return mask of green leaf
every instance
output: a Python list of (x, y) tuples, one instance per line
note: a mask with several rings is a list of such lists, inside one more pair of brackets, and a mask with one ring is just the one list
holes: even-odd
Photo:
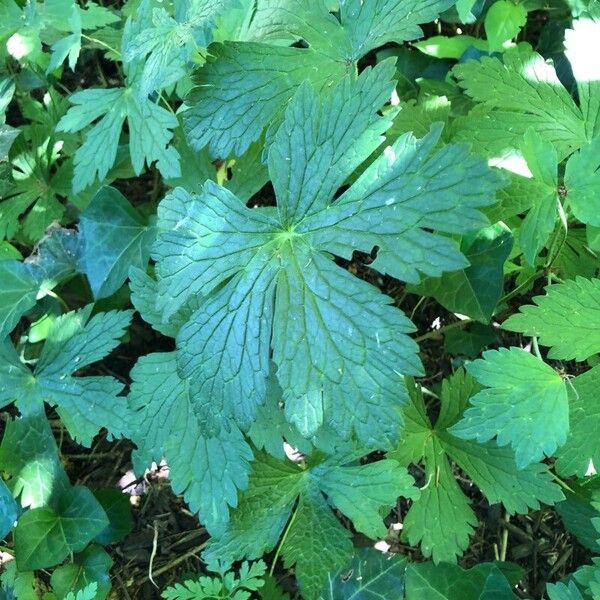
[[(406, 600), (455, 600), (459, 598), (463, 600), (514, 600), (518, 598), (512, 591), (512, 587), (516, 582), (509, 581), (500, 567), (502, 563), (482, 563), (466, 571), (458, 566), (450, 564), (433, 565), (432, 563), (411, 564), (406, 571)], [(519, 567), (514, 570), (519, 573), (518, 579), (522, 573)]]
[(4, 539), (12, 529), (16, 521), (17, 521), (18, 513), (17, 505), (10, 490), (6, 485), (2, 479), (0, 479), (0, 540)]
[(0, 470), (9, 476), (8, 484), (14, 497), (19, 499), (21, 506), (35, 508), (55, 504), (58, 498), (68, 489), (69, 483), (59, 459), (57, 446), (49, 424), (44, 414), (37, 414), (24, 416), (8, 421), (0, 446)]
[(600, 226), (600, 157), (600, 138), (596, 138), (591, 143), (586, 145), (570, 157), (565, 168), (564, 182), (567, 189), (567, 201), (575, 216), (582, 222), (594, 226)]
[(251, 597), (250, 592), (255, 592), (263, 587), (266, 564), (261, 560), (251, 564), (243, 562), (240, 567), (237, 578), (233, 572), (228, 572), (222, 575), (222, 579), (212, 577), (200, 576), (196, 580), (190, 579), (181, 584), (176, 584), (168, 588), (162, 593), (161, 597), (170, 600), (199, 600), (221, 598), (230, 598), (234, 600), (247, 600)]
[(471, 407), (466, 410), (463, 419), (457, 424), (450, 428), (451, 433), (463, 439), (485, 442), (496, 436), (499, 446), (511, 445), (514, 449), (517, 466), (522, 469), (546, 456), (551, 456), (557, 448), (565, 443), (569, 427), (568, 395), (565, 384), (560, 375), (538, 358), (521, 349), (513, 347), (484, 352), (483, 358), (468, 365), (467, 370), (480, 383), (488, 388), (477, 393), (471, 400)]
[(169, 178), (180, 176), (179, 154), (170, 144), (173, 134), (172, 130), (178, 126), (178, 120), (174, 114), (148, 99), (136, 97), (132, 88), (112, 88), (110, 89), (89, 89), (72, 94), (68, 99), (73, 105), (57, 125), (57, 131), (73, 133), (80, 131), (92, 123), (96, 122), (86, 135), (85, 141), (75, 153), (73, 187), (75, 193), (80, 192), (93, 183), (96, 177), (101, 181), (105, 178), (116, 159), (122, 127), (126, 119), (129, 132), (129, 152), (135, 174), (139, 175), (142, 171), (145, 163), (149, 166), (156, 161), (156, 165), (163, 177)]
[(144, 61), (143, 68), (137, 78), (141, 97), (145, 97), (156, 91), (174, 84), (187, 74), (191, 66), (194, 54), (205, 48), (212, 40), (212, 30), (215, 25), (215, 18), (229, 10), (237, 2), (231, 1), (205, 0), (187, 3), (179, 3), (176, 7), (174, 17), (163, 7), (153, 9), (151, 16), (146, 14), (147, 9), (139, 8), (136, 22), (126, 24), (136, 33), (126, 36), (123, 51), (123, 62), (128, 63), (135, 61)]
[(75, 562), (59, 567), (53, 571), (51, 578), (52, 588), (59, 598), (65, 598), (69, 593), (86, 588), (96, 583), (96, 591), (93, 597), (94, 600), (106, 600), (111, 587), (109, 571), (112, 566), (113, 562), (107, 552), (98, 545), (90, 545), (78, 556)]
[(124, 539), (132, 531), (133, 525), (130, 500), (128, 495), (119, 490), (113, 489), (102, 489), (94, 491), (94, 495), (101, 505), (109, 520), (108, 526), (96, 536), (95, 541), (100, 544), (105, 546)]
[(467, 94), (480, 103), (482, 110), (468, 116), (469, 125), (460, 132), (458, 139), (471, 140), (474, 133), (480, 141), (479, 145), (492, 157), (502, 155), (506, 150), (519, 148), (524, 134), (532, 126), (546, 141), (557, 148), (559, 158), (563, 159), (586, 142), (585, 123), (581, 110), (575, 103), (569, 93), (561, 84), (552, 65), (546, 62), (542, 56), (524, 47), (519, 46), (504, 53), (503, 59), (484, 57), (479, 61), (470, 60), (455, 67), (454, 72)]
[(76, 271), (76, 267), (79, 256), (78, 237), (72, 232), (59, 227), (49, 232), (39, 243), (36, 249), (25, 261), (9, 260), (0, 260), (0, 279), (2, 283), (0, 290), (0, 339), (4, 339), (15, 327), (23, 315), (35, 306), (37, 300), (47, 295), (52, 288), (70, 278)]
[(595, 433), (600, 425), (600, 408), (596, 400), (597, 389), (600, 375), (600, 365), (566, 382), (570, 405), (569, 410), (570, 430), (565, 444), (558, 449), (556, 453), (557, 458), (556, 469), (562, 476), (576, 475), (582, 478), (589, 473), (591, 469), (598, 470), (600, 466), (600, 442)]
[(138, 447), (133, 456), (136, 472), (143, 472), (153, 460), (158, 463), (165, 457), (170, 467), (170, 476), (174, 491), (182, 494), (194, 512), (199, 512), (201, 520), (214, 535), (222, 532), (229, 517), (229, 507), (237, 506), (237, 490), (247, 488), (249, 465), (253, 453), (240, 432), (232, 423), (228, 432), (224, 428), (217, 437), (203, 435), (197, 419), (192, 410), (189, 389), (189, 382), (178, 375), (175, 353), (156, 353), (140, 358), (132, 372), (133, 383), (129, 397), (129, 405), (133, 412), (131, 437)]
[(404, 581), (407, 559), (393, 554), (383, 553), (372, 548), (364, 548), (356, 550), (350, 562), (336, 572), (328, 573), (328, 584), (320, 596), (320, 600), (386, 600), (392, 596), (402, 598), (404, 593)]
[(56, 511), (48, 507), (33, 508), (23, 514), (19, 520), (14, 534), (15, 544), (15, 554), (19, 570), (25, 571), (50, 567), (60, 562), (71, 552), (81, 551), (108, 523), (107, 517), (89, 489), (82, 487), (75, 487), (60, 496)]
[(97, 585), (94, 581), (87, 586), (81, 590), (76, 593), (70, 592), (65, 596), (64, 600), (96, 600), (97, 596)]
[(350, 533), (337, 521), (323, 495), (327, 494), (330, 504), (353, 519), (355, 527), (364, 534), (375, 538), (385, 533), (379, 510), (394, 504), (398, 495), (415, 498), (418, 492), (412, 485), (412, 478), (395, 461), (387, 460), (361, 465), (348, 465), (345, 458), (332, 458), (304, 470), (295, 465), (278, 461), (260, 454), (253, 464), (253, 472), (248, 490), (241, 495), (238, 508), (234, 511), (229, 527), (223, 536), (216, 540), (211, 540), (204, 556), (210, 565), (218, 561), (226, 566), (244, 557), (251, 559), (260, 556), (274, 547), (284, 528), (288, 524), (280, 552), (287, 568), (296, 565), (296, 573), (304, 597), (309, 599), (317, 598), (325, 583), (328, 573), (342, 567), (352, 556)]
[(151, 244), (155, 236), (155, 231), (135, 208), (115, 188), (105, 187), (98, 191), (80, 218), (80, 230), (83, 241), (82, 265), (96, 299), (107, 297), (116, 292), (126, 280), (130, 267), (145, 269), (149, 257)]
[(101, 427), (106, 427), (112, 436), (119, 437), (126, 434), (129, 419), (125, 399), (117, 397), (124, 385), (113, 377), (101, 376), (75, 377), (73, 373), (105, 357), (119, 342), (131, 318), (131, 311), (113, 311), (91, 316), (92, 306), (88, 306), (83, 309), (66, 313), (52, 323), (45, 343), (33, 372), (17, 358), (13, 351), (11, 361), (7, 368), (10, 379), (0, 382), (0, 398), (7, 400), (16, 400), (17, 407), (25, 414), (41, 410), (44, 400), (55, 406), (72, 438), (88, 446)]
[[(273, 0), (257, 7), (249, 27), (252, 42), (228, 42), (210, 47), (207, 63), (195, 73), (194, 80), (197, 86), (188, 97), (187, 102), (191, 107), (184, 115), (185, 128), (192, 147), (199, 149), (207, 145), (212, 156), (223, 158), (232, 154), (241, 155), (269, 124), (280, 122), (284, 108), (302, 82), (308, 80), (316, 90), (326, 90), (335, 85), (348, 73), (354, 73), (358, 60), (371, 50), (392, 41), (398, 43), (421, 36), (422, 32), (418, 24), (430, 21), (453, 3), (448, 0), (376, 0), (366, 3), (355, 0), (340, 2), (339, 20), (332, 15), (323, 0), (311, 1)], [(309, 47), (285, 47), (272, 42), (304, 40)]]
[(519, 239), (520, 245), (524, 255), (529, 264), (535, 265), (535, 259), (548, 240), (554, 228), (557, 217), (558, 193), (558, 158), (554, 147), (542, 139), (533, 128), (529, 128), (525, 134), (521, 149), (528, 166), (534, 178), (534, 187), (530, 185), (530, 192), (533, 199), (533, 205), (521, 225)]
[(11, 560), (3, 564), (3, 571), (0, 575), (0, 596), (4, 600), (13, 600), (13, 598), (20, 600), (39, 600), (39, 596), (37, 592), (37, 583), (33, 572), (18, 572), (16, 566), (16, 561)]
[(577, 83), (577, 89), (579, 101), (585, 122), (586, 134), (589, 141), (600, 135), (600, 68), (597, 61), (590, 61), (589, 57), (597, 55), (600, 50), (600, 16), (596, 10), (596, 14), (586, 14), (573, 21), (572, 28), (565, 31), (565, 52)]
[(377, 448), (397, 438), (397, 410), (404, 398), (400, 374), (421, 373), (415, 344), (406, 334), (414, 329), (406, 317), (375, 288), (332, 263), (331, 254), (350, 259), (354, 249), (369, 253), (378, 245), (378, 254), (371, 267), (408, 281), (418, 281), (420, 271), (432, 276), (467, 265), (454, 241), (425, 229), (459, 234), (487, 224), (477, 208), (489, 204), (499, 181), (484, 162), (469, 155), (464, 146), (447, 146), (434, 153), (440, 130), (436, 127), (422, 141), (405, 134), (383, 153), (343, 195), (332, 203), (335, 193), (355, 168), (373, 152), (388, 121), (374, 113), (391, 92), (392, 63), (385, 61), (373, 69), (366, 69), (357, 80), (345, 79), (321, 105), (310, 85), (303, 85), (286, 111), (286, 117), (269, 150), (269, 170), (277, 199), (277, 208), (249, 209), (228, 191), (209, 181), (200, 196), (176, 189), (159, 205), (159, 235), (153, 249), (158, 279), (158, 307), (166, 318), (194, 296), (201, 295), (200, 306), (177, 336), (179, 368), (190, 379), (192, 402), (208, 432), (218, 430), (220, 420), (233, 416), (242, 429), (250, 425), (265, 400), (272, 353), (286, 406), (286, 417), (308, 438), (323, 424), (347, 439), (354, 430), (363, 444)]
[(0, 279), (2, 283), (0, 290), (0, 339), (6, 337), (18, 323), (22, 315), (35, 305), (40, 286), (39, 273), (35, 268), (18, 261), (6, 260), (0, 262)]
[(594, 483), (597, 487), (597, 481), (591, 478), (589, 487), (585, 481), (582, 485), (571, 484), (572, 491), (565, 491), (566, 499), (556, 505), (556, 510), (568, 532), (574, 535), (581, 544), (597, 555), (600, 551), (600, 534), (597, 529), (600, 524), (600, 505), (597, 491), (593, 489)]
[(551, 504), (564, 498), (561, 491), (553, 482), (545, 465), (535, 464), (518, 471), (513, 451), (491, 441), (483, 444), (459, 439), (453, 435), (453, 426), (461, 417), (469, 399), (478, 388), (473, 379), (460, 370), (442, 384), (440, 415), (434, 427), (430, 423), (420, 389), (416, 387), (410, 389), (412, 402), (405, 412), (406, 425), (401, 444), (390, 455), (404, 465), (421, 462), (425, 463), (425, 475), (420, 498), (413, 503), (404, 520), (403, 537), (412, 545), (419, 543), (426, 558), (432, 555), (434, 562), (454, 561), (467, 547), (477, 521), (468, 499), (457, 484), (451, 463), (458, 465), (486, 496), (490, 504), (502, 502), (509, 513), (527, 513), (530, 508), (539, 508), (541, 502)]
[(519, 332), (529, 336), (537, 336), (541, 344), (551, 347), (548, 353), (549, 358), (583, 361), (600, 351), (600, 330), (596, 324), (600, 322), (600, 279), (586, 279), (581, 276), (574, 279), (546, 287), (546, 295), (533, 297), (534, 305), (525, 305), (520, 307), (520, 312), (509, 317), (503, 324), (504, 329)]
[(525, 8), (522, 4), (508, 0), (497, 0), (489, 8), (485, 18), (484, 24), (490, 52), (500, 51), (506, 42), (517, 36), (521, 29), (525, 25), (527, 18), (527, 12)]
[(512, 235), (509, 229), (501, 223), (498, 223), (466, 236), (462, 239), (461, 250), (470, 263), (468, 267), (459, 271), (444, 274), (438, 279), (426, 279), (416, 288), (421, 294), (435, 297), (437, 301), (450, 311), (465, 315), (484, 323), (489, 322), (503, 291), (504, 277), (504, 263), (512, 250)]
[(435, 36), (429, 37), (425, 40), (413, 43), (413, 45), (425, 54), (438, 58), (447, 58), (459, 60), (468, 49), (473, 48), (485, 52), (488, 50), (488, 43), (484, 40), (479, 39), (468, 35), (452, 36)]

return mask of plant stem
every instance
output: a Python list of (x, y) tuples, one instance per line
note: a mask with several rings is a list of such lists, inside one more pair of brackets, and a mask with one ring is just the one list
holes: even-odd
[(298, 511), (298, 507), (296, 506), (288, 523), (278, 546), (275, 554), (269, 571), (269, 575), (272, 576), (274, 571), (275, 566), (278, 560), (282, 547), (293, 524), (295, 520)]
[(121, 52), (102, 41), (82, 33), (81, 37), (93, 43), (101, 46), (114, 53), (117, 57), (121, 58)]
[(439, 336), (450, 330), (465, 326), (475, 321), (472, 319), (463, 319), (444, 326), (439, 329), (431, 331), (416, 338), (413, 339), (418, 343), (424, 340), (434, 338)]

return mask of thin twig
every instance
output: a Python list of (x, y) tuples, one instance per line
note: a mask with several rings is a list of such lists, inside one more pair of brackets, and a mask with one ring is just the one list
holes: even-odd
[[(188, 552), (176, 558), (165, 565), (153, 571), (153, 576), (157, 577), (168, 571), (193, 556), (201, 552), (206, 546), (207, 542), (204, 543), (194, 548)], [(141, 584), (150, 579), (147, 575), (140, 583)]]
[(148, 573), (148, 578), (151, 583), (158, 589), (159, 587), (154, 580), (152, 572), (153, 570), (153, 566), (154, 560), (156, 556), (158, 547), (158, 530), (157, 525), (155, 520), (154, 522), (154, 533), (153, 537), (152, 550), (149, 562)]

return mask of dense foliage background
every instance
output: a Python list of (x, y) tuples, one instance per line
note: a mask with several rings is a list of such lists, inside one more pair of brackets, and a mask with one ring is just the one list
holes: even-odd
[(593, 0), (159, 0), (115, 2), (63, 0), (0, 0), (0, 540), (0, 599), (5, 600), (203, 599), (450, 600), (533, 598), (576, 600), (600, 598), (600, 399), (600, 6)]

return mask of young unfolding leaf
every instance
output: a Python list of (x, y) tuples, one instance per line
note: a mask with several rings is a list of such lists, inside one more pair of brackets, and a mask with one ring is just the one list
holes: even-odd
[(491, 503), (502, 502), (509, 513), (525, 513), (531, 508), (539, 508), (540, 502), (551, 504), (563, 498), (561, 491), (553, 482), (547, 468), (540, 464), (531, 465), (522, 470), (517, 469), (513, 452), (509, 448), (501, 447), (494, 442), (480, 443), (458, 439), (451, 431), (452, 427), (461, 417), (470, 397), (478, 388), (474, 380), (461, 370), (443, 382), (441, 397), (441, 410), (435, 426), (431, 425), (420, 390), (415, 387), (410, 390), (412, 403), (405, 411), (406, 425), (401, 444), (390, 456), (405, 464), (425, 462), (425, 479), (420, 498), (414, 502), (404, 520), (403, 536), (412, 544), (420, 543), (423, 555), (433, 557), (434, 562), (447, 561), (453, 562), (468, 546), (469, 538), (477, 524), (477, 519), (468, 499), (457, 483), (452, 467), (454, 462), (469, 476)]
[(285, 119), (269, 151), (269, 171), (277, 199), (277, 208), (248, 208), (227, 190), (209, 181), (200, 196), (176, 188), (159, 205), (159, 235), (153, 251), (158, 279), (157, 308), (165, 320), (199, 294), (200, 307), (177, 335), (179, 369), (191, 382), (192, 403), (209, 431), (219, 428), (219, 420), (232, 415), (243, 429), (254, 421), (257, 409), (265, 400), (271, 355), (284, 396), (287, 417), (307, 438), (325, 424), (347, 439), (354, 430), (363, 444), (380, 448), (398, 436), (397, 409), (405, 397), (401, 375), (421, 373), (416, 344), (406, 335), (414, 328), (408, 319), (380, 291), (333, 263), (331, 253), (350, 260), (355, 249), (370, 253), (376, 245), (380, 249), (371, 267), (408, 281), (418, 281), (421, 272), (432, 276), (466, 266), (467, 262), (454, 241), (431, 231), (461, 233), (486, 224), (478, 208), (491, 203), (499, 181), (495, 174), (462, 146), (447, 146), (435, 152), (440, 128), (435, 128), (422, 140), (404, 134), (377, 159), (343, 195), (333, 202), (334, 194), (359, 164), (372, 154), (389, 122), (375, 112), (391, 92), (393, 65), (388, 61), (365, 71), (356, 79), (346, 78), (322, 104), (308, 83), (302, 86), (287, 109)]
[(22, 362), (11, 345), (5, 344), (2, 350), (4, 359), (0, 366), (0, 402), (4, 405), (13, 400), (22, 414), (34, 414), (42, 408), (44, 400), (55, 407), (71, 436), (84, 445), (90, 445), (93, 438), (103, 426), (114, 436), (118, 437), (127, 433), (129, 421), (125, 399), (117, 396), (123, 388), (122, 383), (110, 376), (95, 376), (77, 377), (73, 375), (76, 371), (102, 359), (118, 344), (131, 318), (131, 311), (114, 311), (98, 314), (90, 318), (92, 309), (91, 304), (83, 309), (67, 313), (54, 321), (48, 334), (46, 342), (33, 371)]
[(462, 419), (449, 429), (452, 434), (463, 439), (484, 442), (496, 437), (499, 446), (511, 445), (515, 452), (516, 463), (520, 470), (552, 454), (565, 443), (569, 427), (569, 413), (567, 389), (560, 375), (540, 359), (521, 349), (513, 347), (484, 352), (483, 358), (469, 364), (466, 369), (478, 382), (488, 387), (471, 398), (471, 407), (466, 410)]
[(538, 336), (541, 344), (551, 347), (548, 354), (549, 358), (583, 361), (600, 351), (600, 279), (586, 279), (581, 276), (563, 283), (553, 285), (546, 287), (546, 296), (534, 296), (535, 305), (525, 305), (520, 307), (520, 312), (509, 317), (502, 325), (505, 329), (522, 333), (531, 336)]
[(215, 25), (215, 19), (236, 4), (236, 0), (204, 0), (182, 1), (173, 2), (173, 15), (164, 7), (154, 8), (150, 13), (149, 2), (143, 3), (138, 9), (134, 23), (129, 23), (125, 26), (135, 30), (135, 34), (126, 36), (123, 52), (123, 62), (144, 61), (137, 83), (141, 97), (146, 97), (153, 92), (177, 83), (189, 70), (194, 54), (206, 48), (212, 40), (212, 30)]
[(237, 490), (247, 488), (252, 451), (235, 425), (230, 424), (228, 432), (224, 427), (218, 436), (211, 437), (203, 435), (192, 409), (189, 391), (189, 382), (178, 375), (175, 353), (154, 353), (141, 358), (132, 371), (133, 383), (129, 397), (129, 404), (132, 411), (131, 437), (138, 447), (133, 456), (136, 472), (143, 472), (153, 460), (158, 463), (164, 458), (168, 461), (173, 488), (176, 493), (182, 493), (193, 511), (200, 513), (200, 518), (212, 534), (221, 534), (229, 518), (229, 507), (237, 506)]
[[(332, 15), (323, 0), (264, 0), (258, 3), (249, 28), (249, 42), (228, 42), (210, 47), (207, 63), (195, 73), (196, 87), (187, 100), (191, 107), (184, 115), (186, 131), (192, 146), (198, 149), (207, 145), (212, 155), (218, 157), (242, 154), (269, 124), (280, 121), (285, 106), (303, 81), (308, 80), (317, 89), (325, 90), (335, 85), (347, 74), (355, 74), (357, 61), (371, 50), (390, 42), (400, 43), (423, 35), (419, 24), (429, 22), (452, 4), (452, 0), (373, 0), (366, 2), (347, 0), (340, 2), (339, 19)], [(287, 47), (280, 44), (282, 40), (289, 42), (303, 40), (309, 47)]]
[(204, 556), (210, 565), (219, 563), (225, 567), (242, 558), (255, 558), (273, 549), (287, 524), (286, 533), (281, 545), (281, 554), (287, 568), (296, 565), (296, 573), (303, 596), (309, 600), (316, 599), (323, 588), (328, 573), (345, 565), (352, 555), (352, 545), (349, 532), (341, 525), (332, 512), (331, 507), (339, 510), (352, 520), (356, 529), (369, 537), (380, 537), (386, 534), (380, 512), (382, 508), (392, 506), (399, 495), (415, 498), (419, 495), (409, 474), (392, 459), (363, 465), (347, 464), (351, 457), (334, 457), (322, 462), (317, 461), (306, 469), (259, 454), (254, 462), (248, 490), (241, 494), (238, 508), (234, 511), (228, 528), (223, 536), (210, 542)]

